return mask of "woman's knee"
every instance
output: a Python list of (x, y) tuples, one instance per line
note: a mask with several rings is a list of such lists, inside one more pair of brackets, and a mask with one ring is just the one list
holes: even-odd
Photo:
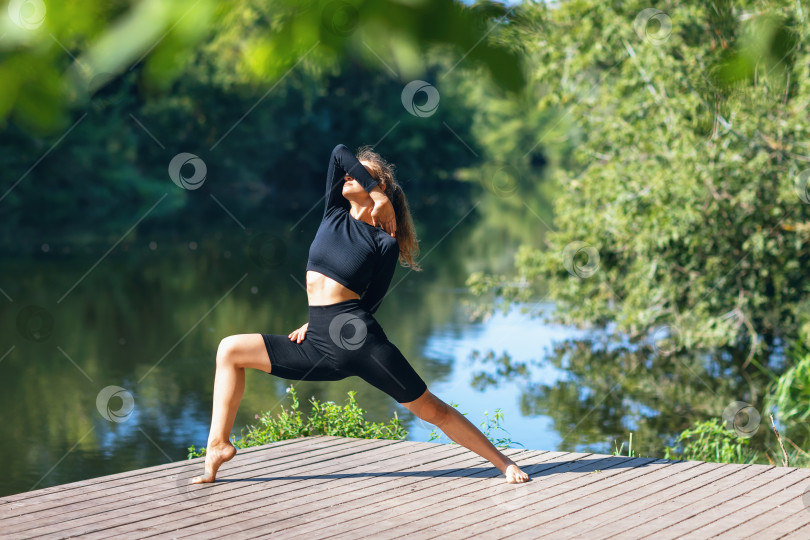
[(269, 373), (271, 369), (270, 361), (264, 341), (261, 334), (240, 334), (228, 336), (221, 340), (217, 350), (217, 368), (252, 368), (261, 370)]
[(216, 359), (217, 367), (233, 367), (237, 355), (238, 345), (238, 341), (237, 336), (231, 335), (222, 339), (219, 344), (217, 350)]

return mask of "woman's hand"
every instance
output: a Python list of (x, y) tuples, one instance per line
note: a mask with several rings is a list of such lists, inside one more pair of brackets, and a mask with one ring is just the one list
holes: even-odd
[(308, 326), (308, 322), (298, 329), (295, 330), (288, 335), (291, 341), (297, 341), (297, 343), (301, 343), (305, 338), (306, 333)]
[(374, 201), (374, 207), (371, 212), (372, 223), (375, 227), (380, 224), (384, 231), (395, 237), (396, 229), (396, 214), (392, 204), (381, 188), (377, 186), (369, 193)]

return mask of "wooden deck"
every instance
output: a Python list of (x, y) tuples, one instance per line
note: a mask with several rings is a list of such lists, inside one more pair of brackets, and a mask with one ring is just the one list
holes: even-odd
[(167, 537), (379, 538), (518, 538), (559, 537), (608, 538), (742, 537), (810, 539), (810, 470), (757, 465), (737, 465), (641, 458), (622, 458), (599, 454), (510, 449), (505, 452), (532, 476), (532, 482), (508, 485), (499, 471), (475, 454), (457, 445), (319, 436), (288, 440), (242, 451), (224, 466), (215, 485), (189, 485), (189, 479), (202, 471), (201, 459), (174, 463), (52, 487), (0, 498), (0, 535), (13, 538), (77, 536), (91, 538)]

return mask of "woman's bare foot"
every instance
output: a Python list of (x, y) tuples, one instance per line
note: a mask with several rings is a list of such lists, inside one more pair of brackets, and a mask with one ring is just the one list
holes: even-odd
[(529, 481), (529, 475), (521, 470), (515, 463), (510, 463), (507, 467), (504, 473), (506, 477), (506, 483), (521, 483)]
[(230, 442), (224, 442), (220, 443), (211, 443), (207, 446), (205, 464), (205, 475), (195, 477), (191, 480), (193, 484), (204, 483), (210, 483), (215, 481), (216, 474), (220, 466), (234, 457), (236, 450)]

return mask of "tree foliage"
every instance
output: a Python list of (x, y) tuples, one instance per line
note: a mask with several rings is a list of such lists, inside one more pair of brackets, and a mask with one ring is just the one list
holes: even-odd
[(70, 126), (74, 108), (84, 106), (95, 93), (114, 80), (139, 67), (138, 83), (142, 90), (153, 94), (167, 93), (203, 51), (210, 62), (194, 66), (207, 75), (207, 80), (228, 86), (247, 82), (267, 85), (278, 81), (304, 60), (316, 72), (352, 58), (378, 68), (381, 58), (388, 58), (388, 69), (394, 69), (408, 81), (425, 72), (423, 50), (438, 46), (453, 48), (471, 63), (484, 66), (498, 84), (511, 91), (519, 91), (524, 81), (517, 54), (485, 39), (493, 20), (504, 14), (505, 7), (497, 3), (485, 3), (472, 7), (450, 0), (411, 2), (364, 0), (184, 0), (165, 2), (158, 0), (89, 0), (81, 3), (36, 1), (11, 3), (0, 28), (0, 72), (4, 84), (0, 88), (0, 121), (10, 117), (32, 132), (55, 134)]
[[(466, 186), (448, 181), (456, 168), (470, 160), (466, 150), (430, 144), (447, 133), (444, 121), (466, 140), (467, 110), (448, 99), (430, 122), (408, 113), (402, 103), (403, 86), (416, 76), (435, 82), (437, 70), (461, 63), (460, 71), (478, 66), (505, 88), (519, 88), (523, 78), (518, 54), (486, 36), (505, 8), (494, 3), (469, 7), (448, 1), (419, 3), (258, 0), (230, 1), (201, 0), (169, 3), (139, 2), (89, 3), (84, 11), (60, 4), (48, 7), (38, 27), (25, 29), (8, 20), (0, 44), (1, 102), (0, 164), (5, 172), (0, 201), (5, 223), (2, 240), (7, 250), (49, 242), (78, 246), (95, 240), (106, 246), (145, 214), (165, 228), (225, 216), (209, 194), (238, 216), (269, 212), (301, 217), (322, 194), (321, 181), (294, 181), (322, 178), (329, 152), (337, 140), (352, 147), (384, 141), (379, 150), (397, 164), (416, 210), (444, 200), (443, 218), (453, 223), (459, 216), (446, 208), (464, 208), (454, 200), (466, 197)], [(208, 174), (204, 187), (192, 194), (173, 189), (166, 172), (170, 160), (180, 152), (193, 153), (205, 162)], [(35, 81), (26, 77), (33, 70), (39, 72)]]
[(800, 4), (791, 2), (685, 2), (661, 4), (649, 9), (646, 2), (604, 2), (581, 0), (551, 8), (541, 3), (524, 4), (515, 14), (515, 23), (499, 29), (500, 38), (531, 57), (529, 80), (536, 99), (529, 110), (514, 109), (515, 133), (525, 133), (524, 124), (534, 129), (534, 144), (569, 147), (571, 152), (550, 152), (555, 189), (554, 226), (541, 249), (526, 245), (515, 257), (516, 276), (473, 276), (470, 285), (501, 293), (507, 302), (530, 297), (532, 290), (524, 284), (544, 283), (557, 305), (556, 318), (562, 322), (603, 326), (610, 323), (637, 341), (664, 327), (678, 350), (727, 346), (737, 349), (746, 363), (809, 331), (807, 274), (810, 213), (806, 188), (809, 153), (807, 107), (810, 98), (807, 17)]

